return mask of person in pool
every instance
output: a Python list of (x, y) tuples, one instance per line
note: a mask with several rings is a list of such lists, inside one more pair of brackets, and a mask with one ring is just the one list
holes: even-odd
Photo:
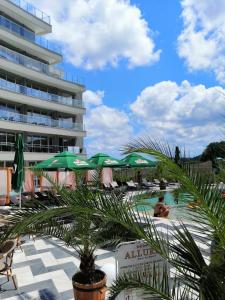
[(159, 199), (155, 206), (154, 211), (154, 217), (162, 217), (167, 218), (169, 214), (169, 207), (167, 206), (163, 203), (164, 201), (164, 197), (159, 197)]

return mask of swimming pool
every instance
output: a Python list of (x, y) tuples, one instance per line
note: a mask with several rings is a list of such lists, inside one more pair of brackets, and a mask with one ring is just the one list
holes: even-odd
[[(171, 208), (170, 207), (169, 219), (180, 220), (189, 220), (192, 210), (187, 207), (188, 202), (191, 200), (190, 195), (184, 193), (180, 193), (177, 198), (173, 193), (169, 192), (165, 192), (163, 196), (164, 196), (164, 204), (170, 206)], [(150, 198), (141, 200), (141, 204), (136, 203), (136, 209), (140, 212), (146, 212), (146, 211), (151, 215), (153, 216), (155, 204), (158, 202), (158, 197), (152, 197)]]

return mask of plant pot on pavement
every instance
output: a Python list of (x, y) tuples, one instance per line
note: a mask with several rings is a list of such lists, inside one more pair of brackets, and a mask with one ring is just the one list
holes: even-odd
[(159, 187), (160, 185), (160, 190), (166, 190), (166, 183), (164, 181), (160, 181)]
[(73, 277), (72, 279), (74, 294), (74, 299), (77, 300), (105, 300), (106, 288), (106, 277), (105, 273), (100, 270), (95, 270), (95, 274), (96, 282), (94, 282), (90, 284), (84, 283), (85, 281), (82, 277), (82, 273), (80, 272), (76, 273)]

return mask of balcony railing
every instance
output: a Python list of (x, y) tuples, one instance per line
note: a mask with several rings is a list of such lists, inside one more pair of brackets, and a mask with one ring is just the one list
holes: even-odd
[(72, 75), (71, 75), (66, 72), (61, 68), (58, 68), (52, 65), (49, 65), (41, 62), (37, 60), (24, 55), (12, 50), (7, 48), (8, 47), (0, 46), (0, 57), (2, 57), (17, 64), (22, 65), (30, 69), (32, 69), (36, 71), (41, 72), (48, 75), (56, 78), (61, 79), (75, 83), (79, 83), (79, 79)]
[(51, 24), (50, 20), (50, 16), (49, 16), (45, 13), (38, 9), (36, 7), (29, 3), (23, 0), (8, 0), (11, 2), (15, 5), (19, 7), (25, 11), (41, 20), (50, 25)]
[(59, 95), (46, 92), (22, 85), (8, 81), (4, 79), (0, 78), (0, 89), (8, 90), (14, 92), (28, 96), (38, 98), (38, 99), (61, 104), (73, 107), (77, 107), (82, 108), (83, 106), (83, 102), (82, 100), (74, 99), (71, 97), (66, 97)]
[(24, 66), (40, 72), (47, 73), (48, 73), (54, 76), (54, 72), (50, 73), (48, 69), (49, 67), (48, 65), (39, 61), (26, 56), (19, 53), (15, 51), (9, 49), (3, 46), (0, 46), (0, 56), (8, 60), (13, 62)]
[(31, 42), (49, 50), (57, 53), (61, 55), (62, 52), (60, 47), (57, 45), (40, 36), (35, 36), (35, 33), (28, 29), (8, 19), (1, 15), (0, 16), (0, 26), (4, 27), (6, 29), (14, 34), (15, 34)]
[[(52, 145), (33, 145), (26, 143), (24, 143), (25, 148), (24, 151), (27, 152), (31, 152), (38, 153), (36, 152), (43, 153), (57, 153), (65, 151), (70, 151), (71, 153), (71, 148), (75, 148), (72, 146), (73, 147), (68, 146)], [(14, 143), (4, 142), (0, 142), (0, 152), (11, 152), (15, 151), (15, 145)], [(85, 148), (83, 148), (75, 147), (79, 150), (74, 153), (80, 155), (85, 155), (86, 153)]]
[[(27, 152), (33, 152), (52, 153), (56, 153), (64, 151), (65, 151), (69, 150), (65, 147), (57, 145), (34, 145), (26, 144), (25, 142), (24, 147), (25, 147), (24, 151)], [(0, 144), (0, 152), (11, 152), (15, 151), (15, 145), (16, 144), (7, 142), (8, 143), (2, 142)]]
[(49, 117), (42, 116), (28, 115), (21, 114), (9, 111), (6, 111), (1, 109), (0, 112), (0, 120), (10, 121), (11, 122), (15, 122), (26, 123), (35, 125), (52, 127), (57, 128), (61, 128), (71, 130), (83, 131), (85, 129), (84, 128), (83, 124), (79, 123), (73, 123), (63, 120), (55, 120)]

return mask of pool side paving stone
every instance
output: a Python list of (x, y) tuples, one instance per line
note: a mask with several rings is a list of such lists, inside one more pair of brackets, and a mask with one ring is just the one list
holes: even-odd
[[(15, 290), (12, 280), (8, 282), (6, 276), (0, 276), (0, 299), (15, 300), (74, 300), (71, 279), (74, 273), (76, 273), (79, 268), (79, 263), (78, 254), (71, 248), (66, 246), (60, 241), (56, 239), (45, 240), (39, 238), (35, 240), (25, 237), (25, 244), (22, 245), (23, 252), (20, 248), (16, 249), (14, 256), (13, 268), (13, 273), (16, 277), (18, 285), (18, 290)], [(113, 252), (100, 249), (96, 251), (97, 258), (96, 261), (96, 266), (101, 269), (106, 263), (110, 270), (111, 269), (108, 275), (109, 279), (109, 282), (112, 282), (114, 276), (115, 264), (114, 252)]]

